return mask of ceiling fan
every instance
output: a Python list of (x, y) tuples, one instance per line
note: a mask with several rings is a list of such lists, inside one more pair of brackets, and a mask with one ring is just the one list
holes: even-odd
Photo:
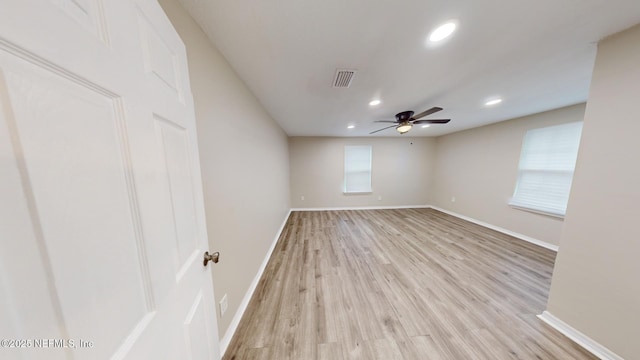
[(390, 128), (395, 127), (397, 131), (401, 134), (408, 132), (414, 124), (443, 124), (448, 123), (451, 119), (441, 119), (419, 120), (424, 117), (439, 111), (444, 110), (439, 107), (432, 107), (432, 108), (413, 116), (414, 112), (412, 111), (404, 111), (399, 113), (395, 115), (396, 121), (387, 121), (383, 120), (374, 122), (393, 123), (393, 125), (374, 131), (368, 134), (373, 134)]

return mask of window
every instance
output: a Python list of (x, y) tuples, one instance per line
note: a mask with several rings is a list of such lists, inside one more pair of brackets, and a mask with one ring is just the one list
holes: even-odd
[(371, 146), (367, 145), (362, 146), (345, 146), (345, 168), (344, 189), (344, 193), (368, 193), (372, 192), (371, 185)]
[(519, 164), (518, 177), (514, 195), (509, 204), (516, 207), (561, 217), (565, 215), (574, 170), (577, 156), (582, 127), (582, 121), (555, 126), (529, 130), (525, 135)]

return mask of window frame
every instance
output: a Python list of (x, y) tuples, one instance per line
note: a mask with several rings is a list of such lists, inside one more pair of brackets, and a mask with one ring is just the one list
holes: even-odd
[[(371, 145), (345, 145), (344, 150), (344, 166), (343, 189), (343, 194), (347, 195), (368, 194), (372, 193), (372, 156), (373, 150)], [(355, 169), (348, 168), (353, 163), (350, 163), (349, 156), (363, 155), (359, 154), (350, 153), (349, 149), (356, 151), (362, 151), (365, 147), (368, 151), (368, 160), (362, 159), (358, 165), (365, 165), (365, 170)], [(355, 178), (359, 172), (364, 174), (366, 180), (364, 187), (351, 190), (348, 187), (350, 183), (350, 175)]]
[[(517, 173), (517, 177), (514, 192), (507, 204), (511, 207), (517, 209), (559, 218), (564, 218), (572, 184), (582, 130), (583, 121), (568, 123), (527, 130), (523, 138)], [(544, 190), (566, 190), (561, 192), (561, 196), (567, 199), (565, 203), (551, 201), (552, 195), (546, 197), (542, 196), (532, 200), (530, 195), (535, 192), (530, 188), (519, 193), (520, 188), (535, 187), (536, 185)], [(540, 149), (540, 141), (548, 141), (547, 137), (556, 129), (560, 132), (566, 132), (565, 137), (551, 144), (550, 148), (536, 154), (532, 149)], [(532, 178), (531, 174), (543, 175), (550, 175), (547, 180), (551, 181), (545, 189), (541, 181), (523, 179)], [(561, 147), (560, 142), (571, 145), (570, 150), (558, 153), (551, 152)], [(546, 162), (547, 167), (534, 167), (529, 164), (536, 161), (536, 156), (538, 162)], [(554, 155), (564, 156), (571, 160), (558, 160), (550, 157)], [(554, 173), (557, 180), (551, 180)]]

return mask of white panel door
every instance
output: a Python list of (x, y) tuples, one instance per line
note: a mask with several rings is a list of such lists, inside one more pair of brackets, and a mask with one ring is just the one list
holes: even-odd
[(0, 359), (220, 359), (210, 265), (203, 267), (203, 253), (208, 250), (194, 116), (184, 46), (157, 3), (151, 0), (0, 0), (0, 340)]

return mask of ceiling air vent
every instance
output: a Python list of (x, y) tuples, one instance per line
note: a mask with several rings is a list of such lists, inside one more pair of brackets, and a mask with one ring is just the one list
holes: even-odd
[(352, 69), (337, 69), (335, 77), (333, 83), (333, 87), (338, 88), (348, 88), (351, 84), (356, 71)]

